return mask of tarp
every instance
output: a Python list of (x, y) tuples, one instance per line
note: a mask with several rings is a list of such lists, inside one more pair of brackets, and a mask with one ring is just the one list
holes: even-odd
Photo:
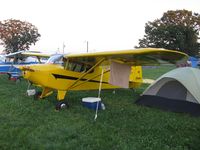
[(124, 88), (128, 88), (129, 86), (129, 78), (131, 71), (131, 67), (130, 65), (122, 64), (115, 62), (111, 62), (110, 69), (110, 76), (109, 83), (113, 85), (119, 86)]
[(189, 61), (191, 62), (191, 67), (192, 67), (196, 68), (198, 65), (198, 58), (194, 57), (189, 57)]

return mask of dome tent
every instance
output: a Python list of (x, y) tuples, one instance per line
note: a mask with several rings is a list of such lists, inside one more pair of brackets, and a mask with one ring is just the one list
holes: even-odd
[(171, 71), (163, 75), (159, 78), (144, 91), (142, 95), (136, 102), (136, 104), (144, 105), (148, 106), (152, 106), (166, 110), (172, 111), (175, 112), (182, 112), (192, 114), (190, 115), (200, 116), (200, 70), (198, 69), (193, 68), (189, 67), (185, 67), (183, 68), (178, 68)]

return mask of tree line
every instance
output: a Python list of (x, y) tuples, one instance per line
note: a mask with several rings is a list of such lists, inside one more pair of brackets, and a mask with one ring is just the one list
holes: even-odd
[(200, 15), (197, 13), (192, 13), (192, 11), (184, 10), (178, 10), (174, 11), (169, 11), (165, 12), (161, 18), (145, 24), (145, 34), (143, 38), (139, 40), (139, 46), (135, 46), (138, 47), (148, 47), (161, 48), (177, 50), (185, 53), (191, 56), (196, 56), (199, 54), (200, 46), (199, 41), (198, 43), (199, 38), (200, 24)]
[[(191, 56), (198, 56), (200, 49), (199, 37), (200, 27), (200, 15), (191, 11), (185, 10), (170, 10), (165, 12), (161, 18), (156, 20), (147, 22), (145, 25), (145, 34), (143, 38), (139, 40), (138, 45), (134, 48), (144, 48), (148, 47), (157, 48), (161, 48), (181, 51)], [(38, 41), (41, 35), (39, 33), (37, 27), (28, 22), (14, 19), (7, 19), (9, 20), (0, 21), (0, 44), (4, 46), (6, 53), (16, 52), (20, 50), (29, 50), (30, 46)]]

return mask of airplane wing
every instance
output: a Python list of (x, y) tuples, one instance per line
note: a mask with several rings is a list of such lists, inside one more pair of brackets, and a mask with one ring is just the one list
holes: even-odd
[(79, 63), (88, 63), (92, 65), (99, 61), (99, 60), (103, 60), (101, 64), (102, 65), (110, 65), (110, 62), (113, 61), (134, 66), (146, 66), (153, 65), (168, 64), (170, 63), (175, 64), (181, 62), (186, 62), (188, 58), (188, 55), (184, 53), (172, 50), (161, 49), (157, 48), (142, 48), (140, 49), (122, 50), (116, 51), (96, 52), (92, 53), (76, 54), (70, 54), (63, 56), (68, 60), (73, 61)]
[(51, 54), (41, 53), (35, 52), (31, 52), (25, 51), (21, 53), (22, 55), (27, 56), (32, 56), (39, 57), (43, 57), (47, 58), (51, 56)]
[(19, 52), (10, 53), (3, 56), (8, 57), (14, 57), (16, 55), (20, 54), (26, 56), (32, 56), (39, 57), (43, 57), (47, 58), (51, 56), (51, 54), (42, 53), (38, 52), (34, 52), (24, 51), (17, 51)]
[(17, 51), (19, 52), (10, 53), (2, 56), (9, 57), (7, 58), (12, 57), (13, 57), (18, 54), (20, 54), (26, 51)]

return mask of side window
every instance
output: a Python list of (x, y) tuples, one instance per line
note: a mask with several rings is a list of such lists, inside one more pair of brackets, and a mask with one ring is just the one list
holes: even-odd
[[(87, 72), (92, 66), (87, 64), (76, 62), (68, 61), (66, 64), (65, 69), (72, 71), (79, 72)], [(94, 71), (92, 70), (90, 73), (91, 73)]]

